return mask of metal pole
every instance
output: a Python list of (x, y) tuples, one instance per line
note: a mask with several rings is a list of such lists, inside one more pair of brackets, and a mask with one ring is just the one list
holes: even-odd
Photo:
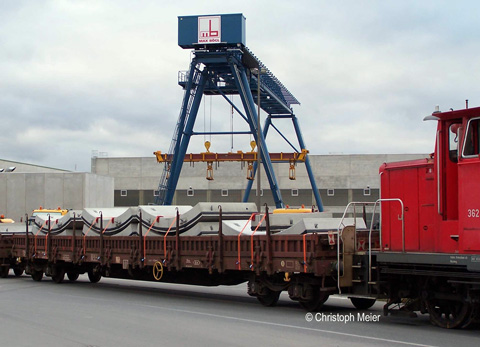
[(256, 172), (257, 184), (257, 200), (256, 198), (258, 213), (262, 212), (261, 211), (261, 154), (260, 156), (261, 150), (261, 143), (260, 138), (261, 134), (260, 127), (260, 84), (261, 69), (259, 65), (258, 70), (257, 83), (257, 104), (258, 108), (257, 113), (257, 168)]

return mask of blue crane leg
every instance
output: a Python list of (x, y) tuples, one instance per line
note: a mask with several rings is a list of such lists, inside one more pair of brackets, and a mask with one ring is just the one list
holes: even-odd
[[(305, 164), (307, 172), (311, 185), (312, 189), (317, 205), (319, 211), (322, 212), (324, 211), (323, 205), (319, 191), (316, 185), (315, 179), (310, 163), (308, 155), (306, 157)], [(297, 118), (293, 114), (292, 120), (295, 130), (301, 149), (306, 149), (305, 144), (303, 138), (298, 122)]]
[(263, 134), (258, 140), (257, 127), (260, 126), (257, 122), (257, 113), (255, 109), (255, 104), (244, 69), (240, 69), (234, 64), (232, 64), (232, 70), (235, 76), (235, 81), (240, 92), (240, 96), (245, 109), (251, 131), (257, 143), (257, 145), (260, 144), (260, 153), (263, 163), (266, 175), (269, 182), (276, 208), (281, 208), (285, 205), (282, 200), (281, 193), (277, 183), (267, 146)]

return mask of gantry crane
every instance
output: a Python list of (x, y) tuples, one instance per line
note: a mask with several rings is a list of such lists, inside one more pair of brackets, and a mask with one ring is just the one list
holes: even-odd
[[(241, 14), (228, 14), (226, 15), (198, 16), (187, 16), (179, 17), (178, 44), (185, 49), (193, 49), (193, 56), (188, 73), (179, 73), (179, 84), (184, 90), (183, 102), (168, 154), (162, 159), (161, 153), (156, 153), (160, 162), (164, 162), (164, 167), (158, 190), (156, 203), (162, 205), (171, 205), (183, 163), (189, 160), (185, 156), (192, 135), (201, 135), (193, 131), (194, 126), (203, 95), (218, 95), (224, 98), (247, 123), (250, 131), (242, 132), (206, 132), (200, 134), (251, 134), (255, 140), (276, 207), (285, 207), (272, 165), (272, 160), (265, 139), (271, 126), (275, 129), (297, 153), (304, 153), (303, 159), (307, 172), (319, 212), (324, 210), (317, 187), (297, 118), (293, 112), (291, 105), (300, 103), (270, 71), (245, 45), (245, 17)], [(279, 130), (272, 122), (276, 119), (291, 119), (300, 148), (296, 148)], [(259, 128), (256, 106), (260, 103), (261, 108), (267, 115), (263, 129)], [(226, 95), (240, 95), (243, 111)], [(249, 179), (245, 190), (243, 201), (248, 201), (253, 181)], [(257, 169), (256, 160), (253, 164), (253, 179)], [(211, 158), (205, 162), (218, 161)]]

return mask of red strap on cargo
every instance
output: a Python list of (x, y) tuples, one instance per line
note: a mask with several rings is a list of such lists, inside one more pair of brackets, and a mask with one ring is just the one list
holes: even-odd
[(143, 248), (144, 250), (144, 255), (143, 253), (144, 262), (146, 259), (146, 238), (148, 234), (152, 228), (155, 223), (158, 222), (159, 222), (160, 218), (164, 216), (156, 216), (156, 217), (152, 223), (151, 224), (149, 228), (144, 236), (144, 241), (143, 239), (144, 244)]
[(107, 226), (102, 230), (102, 234), (104, 234), (104, 233), (110, 224), (114, 222), (114, 218), (112, 217), (109, 222), (108, 224), (107, 222)]
[(166, 260), (166, 253), (167, 255), (166, 248), (166, 238), (172, 227), (175, 222), (176, 222), (177, 217), (176, 215), (172, 222), (164, 236), (164, 260)]
[(37, 232), (35, 235), (34, 242), (35, 255), (37, 252), (37, 241), (36, 243), (37, 237), (39, 233), (43, 228), (47, 222), (49, 220), (46, 220), (41, 227)]
[(252, 213), (252, 214), (242, 229), (238, 236), (238, 247), (237, 245), (238, 253), (238, 258), (237, 260), (238, 270), (241, 270), (241, 252), (240, 241), (240, 237), (248, 224), (256, 215), (258, 213)]
[(250, 239), (251, 245), (251, 270), (254, 271), (253, 263), (254, 261), (254, 246), (253, 237), (256, 231), (257, 231), (261, 224), (265, 219), (267, 215), (267, 213), (266, 212), (260, 221), (257, 225), (257, 226), (254, 230), (251, 235), (251, 241)]
[(87, 231), (84, 235), (83, 240), (83, 253), (85, 257), (86, 251), (86, 237), (93, 226), (95, 224), (96, 224), (99, 218), (100, 217), (96, 217), (90, 226)]

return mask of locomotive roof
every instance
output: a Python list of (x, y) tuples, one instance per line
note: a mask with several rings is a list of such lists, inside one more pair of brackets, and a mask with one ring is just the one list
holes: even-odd
[(445, 120), (461, 118), (472, 118), (480, 115), (480, 107), (477, 107), (473, 108), (469, 108), (457, 110), (451, 110), (444, 112), (437, 111), (432, 113), (431, 115), (424, 118), (424, 120), (430, 120), (434, 119), (439, 120)]

